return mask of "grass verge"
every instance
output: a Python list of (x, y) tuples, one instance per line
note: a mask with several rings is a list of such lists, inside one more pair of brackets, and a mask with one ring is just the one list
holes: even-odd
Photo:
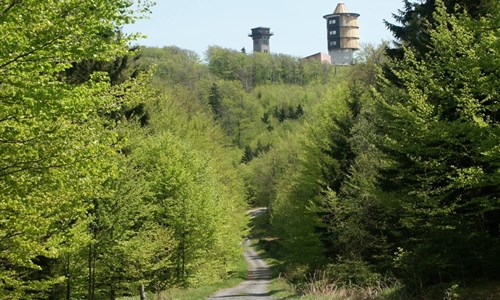
[[(218, 283), (195, 288), (186, 288), (188, 289), (176, 288), (170, 289), (161, 293), (160, 299), (156, 293), (147, 293), (147, 300), (200, 300), (205, 299), (222, 289), (229, 288), (237, 285), (247, 278), (248, 265), (243, 256), (242, 255), (237, 264), (237, 268), (230, 278), (228, 280)], [(134, 297), (128, 297), (120, 298), (120, 300), (140, 300), (139, 296)]]

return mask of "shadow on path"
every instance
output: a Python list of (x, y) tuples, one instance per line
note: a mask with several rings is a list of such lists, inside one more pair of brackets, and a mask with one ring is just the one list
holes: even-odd
[[(250, 245), (250, 241), (248, 240), (245, 242), (246, 248), (244, 256), (249, 265), (248, 276), (247, 280), (232, 288), (221, 290), (207, 299), (211, 300), (222, 299), (228, 300), (232, 299), (243, 300), (269, 300), (273, 299), (270, 292), (268, 291), (268, 287), (271, 277), (271, 271), (268, 265), (257, 253)], [(265, 211), (265, 209), (257, 209), (248, 213), (253, 217)]]
[(220, 291), (207, 299), (211, 300), (222, 299), (255, 300), (272, 300), (271, 294), (268, 290), (268, 285), (271, 278), (271, 272), (269, 267), (265, 261), (256, 253), (254, 249), (248, 246), (249, 242), (247, 239), (247, 248), (245, 251), (244, 256), (249, 265), (248, 279), (235, 287)]

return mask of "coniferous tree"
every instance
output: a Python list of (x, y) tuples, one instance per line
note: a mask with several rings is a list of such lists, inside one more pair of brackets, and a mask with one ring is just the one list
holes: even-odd
[(247, 145), (245, 148), (243, 157), (242, 158), (242, 163), (247, 163), (251, 161), (254, 157), (254, 152), (251, 147), (252, 146)]
[(222, 116), (222, 97), (219, 91), (219, 89), (216, 83), (213, 83), (212, 87), (210, 89), (209, 99), (208, 100), (211, 107), (212, 111), (214, 114), (216, 119), (220, 119)]
[(498, 60), (491, 54), (498, 52), (498, 31), (494, 29), (498, 19), (499, 3), (494, 4), (484, 18), (479, 19), (460, 8), (450, 13), (442, 1), (436, 1), (433, 26), (419, 28), (428, 38), (425, 52), (410, 43), (404, 43), (404, 58), (396, 61), (392, 71), (399, 83), (400, 87), (389, 85), (383, 91), (379, 113), (382, 118), (378, 124), (386, 138), (380, 146), (392, 163), (385, 170), (381, 187), (400, 203), (402, 211), (401, 220), (405, 234), (395, 241), (400, 247), (399, 267), (403, 277), (410, 285), (415, 286), (459, 279), (464, 280), (476, 276), (498, 276), (498, 267), (492, 255), (499, 250), (498, 216), (500, 211), (498, 203), (498, 162), (500, 158), (497, 147), (499, 136), (498, 111)]
[(295, 115), (298, 119), (299, 118), (304, 115), (304, 113), (303, 106), (299, 103), (297, 106), (295, 113)]
[[(412, 47), (417, 55), (423, 54), (430, 50), (431, 44), (430, 37), (426, 29), (434, 28), (438, 23), (433, 16), (436, 9), (436, 0), (428, 0), (417, 2), (416, 1), (404, 0), (404, 9), (393, 15), (398, 24), (395, 24), (385, 21), (386, 25), (393, 34), (396, 39), (396, 48), (389, 49), (388, 53), (392, 57), (401, 59), (403, 54), (403, 45)], [(495, 7), (495, 0), (446, 0), (441, 2), (443, 2), (448, 13), (466, 13), (475, 19), (485, 16), (494, 11)], [(455, 10), (458, 6), (459, 10)]]

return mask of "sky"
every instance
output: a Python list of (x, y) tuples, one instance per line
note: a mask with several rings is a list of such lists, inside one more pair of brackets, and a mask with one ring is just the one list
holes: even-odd
[[(254, 27), (270, 27), (273, 35), (270, 40), (271, 53), (281, 53), (299, 57), (304, 57), (320, 52), (327, 52), (327, 40), (326, 21), (322, 16), (333, 13), (340, 0), (334, 0), (226, 0), (156, 0), (157, 4), (152, 9), (152, 13), (148, 19), (140, 20), (135, 24), (124, 27), (127, 33), (140, 32), (148, 37), (135, 42), (140, 45), (160, 47), (173, 45), (185, 49), (195, 51), (202, 59), (210, 45), (239, 50), (244, 48), (251, 53), (253, 46), (252, 40), (248, 35)], [(359, 13), (360, 44), (379, 44), (384, 40), (388, 41), (392, 40), (392, 36), (383, 23), (384, 19), (394, 23), (392, 15), (403, 7), (403, 0), (344, 0), (349, 12)]]

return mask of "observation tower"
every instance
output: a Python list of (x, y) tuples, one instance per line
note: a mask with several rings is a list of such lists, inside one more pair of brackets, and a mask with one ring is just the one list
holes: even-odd
[(331, 56), (332, 64), (337, 65), (348, 65), (353, 63), (354, 51), (359, 50), (360, 49), (359, 42), (359, 25), (358, 20), (359, 14), (349, 12), (346, 6), (343, 2), (339, 2), (334, 12), (323, 17), (327, 22), (327, 38), (329, 55)]
[(270, 28), (266, 27), (259, 27), (251, 29), (253, 33), (249, 34), (249, 37), (252, 37), (253, 41), (253, 51), (255, 52), (270, 53), (270, 47), (269, 43), (270, 37), (274, 34), (270, 32)]

